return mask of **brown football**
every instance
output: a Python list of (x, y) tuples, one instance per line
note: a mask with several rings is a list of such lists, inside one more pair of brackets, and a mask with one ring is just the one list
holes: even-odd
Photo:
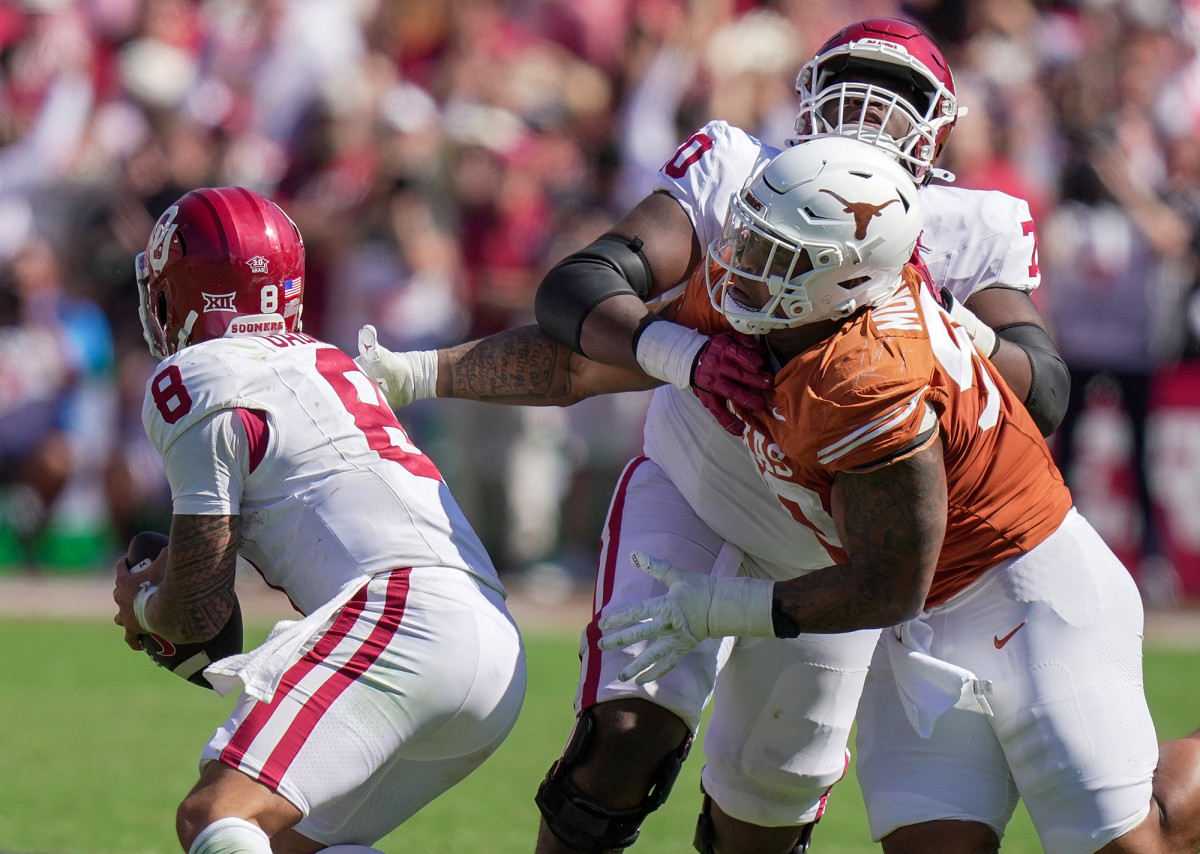
[[(141, 634), (139, 639), (143, 649), (156, 664), (201, 687), (213, 688), (203, 674), (204, 668), (213, 661), (242, 652), (243, 632), (240, 608), (235, 598), (233, 610), (226, 624), (216, 636), (205, 642), (186, 644), (175, 644), (153, 633)], [(135, 535), (130, 542), (125, 556), (126, 564), (136, 573), (153, 561), (168, 544), (168, 537), (158, 532), (144, 531)]]

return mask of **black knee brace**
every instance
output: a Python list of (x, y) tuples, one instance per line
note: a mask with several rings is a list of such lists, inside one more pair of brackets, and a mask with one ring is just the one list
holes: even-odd
[[(715, 854), (715, 830), (711, 815), (711, 798), (700, 786), (703, 796), (701, 812), (698, 817), (693, 843), (695, 850), (701, 854)], [(798, 828), (798, 838), (796, 844), (788, 854), (803, 854), (808, 851), (815, 826), (817, 822), (813, 821)]]
[(690, 732), (681, 746), (666, 756), (655, 773), (649, 792), (638, 806), (623, 810), (609, 809), (584, 793), (570, 780), (569, 770), (585, 758), (594, 739), (595, 723), (590, 709), (581, 713), (562, 757), (553, 764), (539, 788), (535, 800), (547, 826), (556, 837), (565, 844), (590, 854), (600, 854), (606, 850), (627, 848), (638, 839), (641, 822), (665, 801), (687, 755), (693, 738)]

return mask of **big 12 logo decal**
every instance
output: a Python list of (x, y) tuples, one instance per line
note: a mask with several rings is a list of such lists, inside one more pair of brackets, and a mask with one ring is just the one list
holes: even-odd
[(173, 205), (162, 214), (156, 223), (148, 244), (147, 257), (151, 268), (157, 273), (161, 272), (166, 263), (169, 252), (170, 242), (178, 226), (174, 221), (179, 211), (178, 205)]

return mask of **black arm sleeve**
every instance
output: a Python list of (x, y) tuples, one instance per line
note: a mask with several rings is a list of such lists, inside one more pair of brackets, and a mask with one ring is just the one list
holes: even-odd
[(541, 330), (550, 337), (570, 347), (577, 353), (585, 355), (580, 346), (580, 335), (585, 318), (597, 305), (610, 297), (625, 293), (634, 294), (644, 301), (651, 293), (651, 274), (649, 264), (642, 250), (642, 240), (636, 236), (631, 240), (605, 235), (581, 250), (566, 257), (547, 273), (540, 284), (535, 299), (535, 315)]
[(1068, 405), (1070, 386), (1070, 376), (1068, 368), (1045, 330), (1033, 323), (1017, 323), (995, 329), (998, 337), (1017, 345), (1025, 351), (1030, 361), (1032, 377), (1030, 390), (1024, 403), (1043, 436), (1048, 436), (1055, 431), (1063, 419)]

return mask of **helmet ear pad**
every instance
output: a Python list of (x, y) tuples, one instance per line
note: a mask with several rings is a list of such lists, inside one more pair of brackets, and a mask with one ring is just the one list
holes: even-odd
[(304, 246), (299, 230), (279, 206), (250, 189), (238, 187), (193, 189), (167, 208), (160, 217), (139, 260), (138, 276), (144, 332), (153, 352), (162, 358), (188, 345), (229, 335), (239, 317), (270, 316), (255, 328), (282, 332), (299, 330), (303, 296)]

